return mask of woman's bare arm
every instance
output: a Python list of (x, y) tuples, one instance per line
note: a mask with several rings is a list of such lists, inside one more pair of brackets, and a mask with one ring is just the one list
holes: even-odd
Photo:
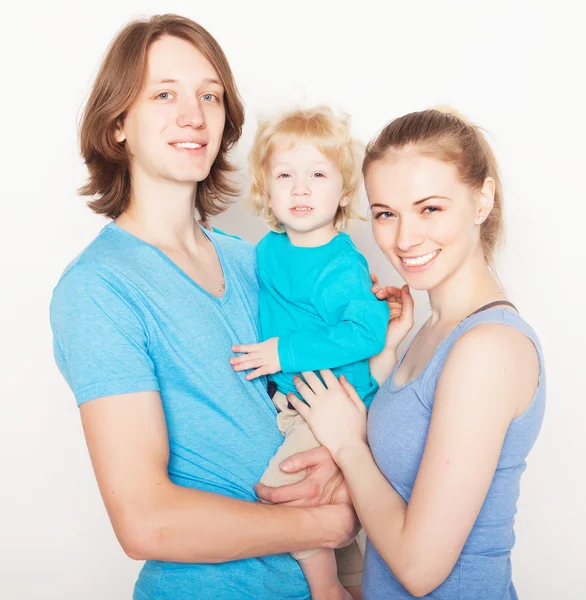
[(472, 329), (456, 342), (446, 362), (437, 386), (431, 423), (424, 453), (408, 506), (379, 470), (366, 444), (342, 451), (335, 459), (342, 468), (359, 516), (371, 542), (404, 586), (415, 596), (423, 596), (439, 586), (450, 573), (460, 554), (481, 508), (493, 478), (507, 430), (512, 419), (525, 410), (535, 393), (539, 370), (538, 358), (533, 344), (525, 335), (505, 325), (487, 324)]

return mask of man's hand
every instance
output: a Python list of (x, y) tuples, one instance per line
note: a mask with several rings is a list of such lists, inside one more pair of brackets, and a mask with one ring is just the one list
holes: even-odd
[(316, 507), (321, 511), (320, 522), (328, 532), (328, 538), (332, 540), (328, 547), (337, 548), (346, 546), (354, 539), (360, 529), (360, 525), (351, 500), (347, 486), (338, 467), (326, 447), (318, 447), (311, 450), (295, 454), (281, 463), (281, 468), (287, 472), (297, 472), (306, 469), (306, 477), (300, 482), (275, 488), (258, 483), (255, 487), (258, 497), (271, 503), (294, 507)]
[(242, 354), (240, 356), (231, 358), (230, 362), (235, 371), (239, 371), (255, 369), (253, 372), (246, 375), (246, 380), (251, 380), (264, 375), (274, 374), (281, 371), (278, 349), (278, 344), (279, 338), (274, 337), (260, 343), (232, 346), (233, 352)]
[(255, 487), (257, 495), (263, 500), (272, 503), (298, 507), (312, 507), (326, 504), (341, 503), (351, 504), (350, 496), (342, 474), (327, 448), (322, 446), (307, 451), (295, 454), (281, 463), (281, 470), (290, 473), (298, 472), (305, 469), (307, 474), (304, 479), (296, 483), (277, 487), (269, 487), (259, 483)]

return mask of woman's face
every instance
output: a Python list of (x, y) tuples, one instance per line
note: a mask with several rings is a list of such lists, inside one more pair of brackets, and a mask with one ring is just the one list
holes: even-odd
[(487, 179), (481, 191), (474, 190), (460, 180), (458, 170), (453, 166), (410, 149), (372, 163), (367, 172), (365, 183), (373, 219), (373, 230), (377, 244), (388, 259), (409, 286), (419, 290), (431, 290), (449, 278), (472, 257), (481, 252), (479, 217), (486, 217), (492, 208), (494, 185), (493, 179)]

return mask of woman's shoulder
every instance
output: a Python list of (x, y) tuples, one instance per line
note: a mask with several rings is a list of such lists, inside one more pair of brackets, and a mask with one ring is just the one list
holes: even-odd
[(495, 398), (510, 398), (511, 402), (521, 404), (524, 410), (534, 395), (542, 372), (542, 355), (538, 342), (528, 325), (515, 313), (504, 308), (499, 310), (510, 315), (504, 314), (492, 319), (481, 319), (465, 325), (446, 350), (445, 361), (438, 375), (437, 383), (440, 389), (452, 389), (465, 386), (470, 390), (482, 388), (483, 394), (487, 392)]

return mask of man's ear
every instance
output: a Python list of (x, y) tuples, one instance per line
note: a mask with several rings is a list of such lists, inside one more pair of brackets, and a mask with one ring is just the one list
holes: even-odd
[(119, 143), (123, 143), (126, 139), (126, 138), (123, 127), (123, 123), (122, 119), (118, 119), (116, 126), (115, 135), (115, 140)]

